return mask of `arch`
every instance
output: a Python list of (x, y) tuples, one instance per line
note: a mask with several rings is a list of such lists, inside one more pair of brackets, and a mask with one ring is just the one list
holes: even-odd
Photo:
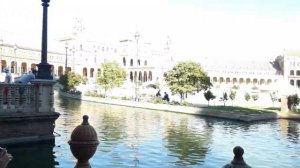
[(133, 73), (134, 72), (130, 71), (130, 81), (133, 82)]
[(84, 67), (82, 73), (83, 73), (83, 77), (87, 77), (87, 69), (88, 68)]
[(58, 68), (58, 75), (60, 78), (63, 74), (63, 68), (64, 67), (60, 66)]
[(297, 76), (300, 76), (300, 70), (297, 70), (296, 73)]
[(130, 59), (130, 66), (133, 66), (133, 59)]
[(138, 81), (137, 80), (137, 72), (135, 70), (134, 75), (134, 82)]
[(242, 78), (239, 79), (239, 84), (243, 84), (244, 83), (244, 79)]
[(32, 68), (30, 69), (36, 69), (37, 68), (37, 64), (33, 63), (32, 63), (30, 67)]
[(127, 58), (123, 57), (123, 66), (126, 66), (126, 59)]
[(147, 66), (147, 60), (144, 61), (144, 66)]
[(137, 61), (138, 66), (140, 66), (141, 62), (139, 58)]
[(90, 77), (93, 78), (94, 76), (94, 68), (91, 68), (90, 71)]
[(149, 81), (152, 81), (152, 71), (149, 71), (148, 74), (149, 75), (148, 78)]
[(148, 72), (144, 71), (143, 82), (147, 82), (147, 73)]
[(21, 74), (28, 72), (27, 71), (27, 63), (26, 62), (22, 62), (21, 65)]
[(217, 77), (213, 77), (213, 78), (212, 82), (216, 83), (217, 81)]
[(255, 85), (258, 84), (258, 79), (254, 78), (253, 81), (254, 86)]
[(7, 66), (7, 62), (5, 60), (1, 60), (1, 72), (3, 72), (4, 68), (8, 67)]
[(273, 80), (269, 79), (267, 80), (267, 84), (269, 84), (273, 82), (271, 81)]
[(226, 84), (229, 84), (230, 82), (230, 78), (228, 76), (226, 79)]
[(140, 70), (139, 73), (138, 80), (141, 81), (142, 81), (143, 77), (142, 79), (142, 72)]
[(246, 82), (247, 85), (251, 83), (251, 79), (249, 77), (248, 79), (247, 77)]
[(100, 77), (101, 75), (101, 69), (99, 67), (97, 70), (97, 77)]
[(260, 85), (264, 85), (265, 84), (265, 80), (264, 79), (260, 79)]
[(220, 84), (224, 82), (224, 78), (222, 77), (220, 77), (219, 82)]
[(290, 81), (290, 85), (294, 86), (294, 80), (291, 79)]
[(234, 83), (232, 84), (236, 84), (237, 82), (237, 78), (233, 78), (232, 82)]
[(12, 61), (11, 64), (11, 73), (17, 73), (17, 62), (16, 61)]
[(294, 70), (290, 70), (290, 75), (294, 75)]
[(298, 81), (296, 82), (298, 89), (300, 86), (300, 80), (296, 80)]

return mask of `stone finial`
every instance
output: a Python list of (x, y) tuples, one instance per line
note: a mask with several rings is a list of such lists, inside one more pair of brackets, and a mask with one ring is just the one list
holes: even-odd
[(99, 143), (98, 139), (97, 134), (94, 128), (89, 124), (88, 119), (89, 117), (86, 115), (84, 115), (82, 124), (76, 127), (73, 131), (71, 135), (71, 140), (68, 142), (70, 146), (72, 153), (77, 160), (78, 160), (76, 165), (75, 168), (90, 168), (89, 159), (95, 154), (97, 147)]
[(227, 164), (224, 166), (222, 167), (225, 168), (252, 168), (248, 165), (247, 165), (243, 158), (244, 150), (242, 147), (238, 146), (235, 146), (233, 150), (234, 156), (233, 161), (232, 159), (231, 163)]

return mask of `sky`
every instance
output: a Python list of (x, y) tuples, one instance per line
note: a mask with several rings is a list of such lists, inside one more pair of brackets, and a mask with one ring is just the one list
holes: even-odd
[[(186, 59), (199, 60), (203, 58), (208, 58), (214, 60), (230, 59), (245, 60), (272, 60), (286, 49), (295, 49), (300, 48), (300, 0), (51, 0), (48, 10), (48, 48), (56, 50), (58, 46), (56, 45), (60, 39), (72, 33), (76, 18), (81, 19), (87, 35), (96, 41), (103, 42), (115, 43), (125, 38), (133, 37), (136, 31), (140, 33), (142, 38), (154, 44), (161, 45), (165, 44), (168, 36), (171, 40), (171, 49), (178, 59)], [(42, 14), (41, 0), (0, 0), (0, 38), (15, 43), (25, 46), (29, 46), (40, 48), (41, 44)], [(64, 48), (63, 44), (60, 48)]]

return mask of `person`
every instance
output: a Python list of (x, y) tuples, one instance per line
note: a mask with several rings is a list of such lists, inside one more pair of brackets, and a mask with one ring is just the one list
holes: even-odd
[(30, 71), (27, 73), (29, 74), (25, 74), (20, 77), (19, 78), (15, 80), (15, 83), (27, 84), (30, 83), (31, 80), (35, 79), (35, 75)]
[(156, 97), (161, 97), (160, 90), (158, 90), (157, 94), (156, 92)]
[(164, 94), (163, 100), (165, 100), (169, 102), (170, 98), (169, 100), (169, 96), (165, 91)]
[(5, 148), (1, 148), (0, 146), (0, 168), (6, 168), (8, 164), (13, 158), (11, 154), (7, 153), (7, 150)]
[[(35, 75), (30, 71), (29, 70), (28, 74), (25, 74), (20, 77), (14, 81), (16, 82), (14, 83), (23, 84), (28, 84), (32, 81), (31, 80), (35, 79)], [(19, 90), (20, 97), (19, 102), (21, 106), (23, 103), (23, 99), (22, 97), (24, 93), (25, 89), (24, 87), (20, 87)]]
[(12, 76), (10, 70), (8, 68), (4, 68), (4, 72), (6, 73), (4, 83), (12, 83)]
[[(10, 84), (11, 82), (12, 84), (12, 76), (10, 70), (8, 68), (4, 68), (4, 72), (6, 73), (4, 83)], [(8, 98), (9, 87), (4, 87), (3, 93), (4, 97), (4, 104), (7, 104)]]

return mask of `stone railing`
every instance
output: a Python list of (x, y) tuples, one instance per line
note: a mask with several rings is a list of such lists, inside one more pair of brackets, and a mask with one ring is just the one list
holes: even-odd
[(53, 86), (56, 81), (44, 80), (33, 80), (31, 84), (27, 84), (11, 83), (13, 84), (0, 83), (0, 112), (54, 112), (53, 103)]

